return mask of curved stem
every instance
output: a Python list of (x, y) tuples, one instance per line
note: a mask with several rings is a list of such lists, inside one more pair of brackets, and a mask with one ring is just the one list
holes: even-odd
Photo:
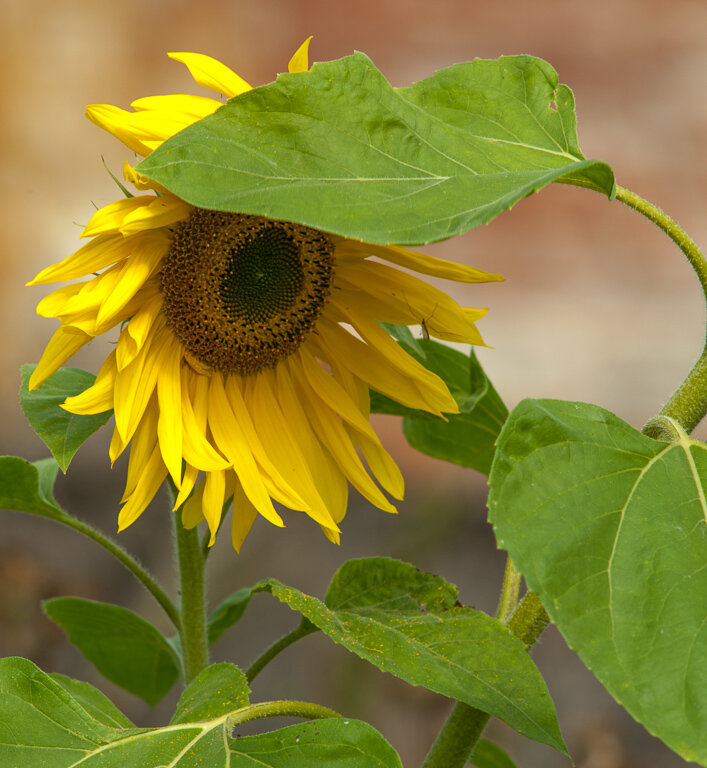
[[(490, 714), (461, 702), (457, 701), (443, 727), (425, 759), (422, 768), (463, 768), (490, 718)], [(503, 587), (497, 615), (508, 627), (511, 632), (522, 640), (529, 649), (533, 645), (549, 622), (549, 618), (536, 594), (529, 591), (518, 604), (517, 599), (517, 591), (520, 580), (520, 576), (509, 557), (507, 561)], [(511, 597), (515, 591), (516, 598), (515, 605)]]
[[(706, 333), (706, 344), (701, 356), (683, 382), (660, 411), (660, 415), (675, 419), (688, 433), (692, 431), (707, 413), (707, 330)], [(656, 206), (628, 190), (617, 185), (616, 190), (617, 199), (640, 213), (658, 226), (680, 248), (697, 275), (707, 303), (707, 261), (695, 243), (680, 226)], [(650, 423), (646, 427), (647, 434), (652, 434)]]
[(113, 540), (91, 526), (69, 515), (64, 514), (60, 517), (49, 518), (61, 523), (80, 533), (98, 544), (111, 554), (133, 574), (153, 596), (163, 609), (175, 627), (179, 629), (180, 621), (179, 612), (170, 598), (160, 585), (142, 565), (122, 547)]
[(269, 702), (263, 702), (248, 706), (233, 713), (229, 718), (229, 727), (234, 727), (243, 723), (262, 718), (288, 716), (309, 719), (338, 718), (342, 716), (335, 711), (314, 703), (299, 701), (273, 701)]
[(181, 601), (181, 609), (180, 636), (184, 662), (184, 680), (186, 685), (197, 676), (209, 663), (209, 650), (207, 630), (204, 561), (198, 528), (186, 529), (181, 520), (181, 507), (173, 513), (179, 573)]
[(246, 672), (246, 676), (249, 683), (257, 676), (261, 670), (281, 652), (298, 640), (308, 635), (318, 631), (317, 627), (304, 619), (298, 627), (275, 642), (256, 659)]

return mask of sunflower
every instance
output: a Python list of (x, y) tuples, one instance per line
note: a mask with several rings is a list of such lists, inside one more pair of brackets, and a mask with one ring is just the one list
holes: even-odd
[[(114, 409), (115, 425), (109, 451), (111, 464), (131, 445), (126, 484), (118, 522), (121, 531), (138, 518), (168, 476), (176, 488), (175, 510), (182, 506), (182, 524), (191, 528), (206, 519), (213, 541), (227, 501), (233, 500), (232, 541), (238, 551), (258, 513), (278, 527), (284, 523), (273, 503), (308, 514), (335, 543), (347, 505), (349, 483), (380, 510), (396, 511), (381, 489), (397, 500), (403, 497), (403, 477), (369, 423), (369, 386), (406, 406), (439, 415), (459, 411), (444, 382), (403, 351), (380, 323), (425, 325), (428, 334), (450, 341), (484, 344), (474, 324), (487, 310), (465, 308), (411, 272), (462, 282), (487, 282), (502, 277), (397, 247), (367, 244), (285, 221), (195, 208), (143, 177), (126, 163), (123, 177), (142, 194), (127, 196), (96, 211), (81, 234), (90, 240), (73, 255), (41, 272), (29, 285), (88, 278), (57, 289), (38, 304), (38, 314), (61, 321), (31, 377), (30, 389), (35, 389), (87, 343), (117, 327), (117, 340), (91, 387), (62, 405), (73, 414), (95, 414)], [(130, 112), (110, 105), (89, 105), (87, 117), (144, 157), (178, 131), (220, 108), (221, 100), (189, 95), (165, 95), (137, 99)], [(170, 57), (186, 65), (197, 84), (234, 98), (251, 87), (222, 63), (199, 53), (170, 53)], [(289, 61), (290, 73), (308, 70), (308, 38)]]

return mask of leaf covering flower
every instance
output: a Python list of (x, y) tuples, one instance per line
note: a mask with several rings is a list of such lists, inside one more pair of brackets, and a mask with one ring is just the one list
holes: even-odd
[[(445, 340), (484, 344), (474, 324), (487, 310), (466, 308), (410, 272), (462, 282), (500, 281), (500, 276), (392, 246), (369, 245), (296, 224), (256, 216), (196, 209), (142, 176), (126, 163), (123, 177), (145, 195), (128, 196), (96, 211), (81, 234), (90, 241), (63, 261), (42, 271), (29, 285), (89, 278), (57, 289), (38, 304), (38, 314), (61, 321), (31, 378), (30, 389), (35, 389), (89, 341), (117, 327), (118, 339), (89, 390), (67, 399), (63, 407), (74, 414), (94, 414), (114, 409), (115, 426), (109, 452), (112, 463), (131, 445), (119, 531), (137, 520), (168, 475), (178, 490), (175, 507), (183, 505), (182, 521), (189, 528), (206, 519), (213, 543), (227, 500), (233, 499), (232, 541), (238, 551), (258, 513), (277, 526), (284, 524), (272, 501), (309, 515), (333, 542), (339, 539), (339, 524), (346, 512), (349, 483), (374, 505), (389, 512), (396, 511), (380, 487), (397, 500), (403, 497), (403, 477), (369, 423), (369, 386), (408, 407), (439, 415), (459, 410), (444, 382), (404, 352), (380, 323), (425, 324), (428, 334)], [(165, 95), (137, 99), (130, 112), (110, 105), (89, 105), (86, 116), (140, 155), (147, 155), (176, 132), (220, 108), (220, 100), (190, 95)], [(197, 84), (234, 98), (251, 87), (222, 63), (199, 53), (171, 53), (170, 57), (186, 64)], [(308, 39), (289, 61), (290, 73), (308, 70)]]

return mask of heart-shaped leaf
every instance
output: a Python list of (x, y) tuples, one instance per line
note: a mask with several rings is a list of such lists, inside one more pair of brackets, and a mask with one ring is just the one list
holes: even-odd
[(490, 480), (489, 510), (499, 543), (510, 555), (570, 645), (619, 702), (642, 724), (687, 760), (707, 763), (707, 446), (684, 436), (674, 442), (653, 441), (599, 406), (546, 400), (527, 400), (515, 408), (501, 434)]
[(613, 196), (613, 173), (605, 163), (585, 159), (578, 147), (573, 95), (547, 62), (528, 56), (503, 57), (495, 61), (480, 60), (454, 65), (408, 88), (394, 90), (365, 54), (357, 53), (339, 60), (315, 64), (308, 73), (282, 74), (274, 83), (244, 93), (203, 119), (174, 135), (138, 165), (137, 170), (196, 207), (255, 214), (301, 223), (344, 236), (377, 243), (420, 244), (449, 238), (490, 220), (525, 197), (558, 180), (584, 185)]

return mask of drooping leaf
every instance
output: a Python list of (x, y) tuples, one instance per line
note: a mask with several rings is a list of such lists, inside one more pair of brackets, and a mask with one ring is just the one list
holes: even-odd
[(22, 383), (20, 391), (20, 400), (23, 411), (33, 429), (47, 446), (56, 460), (62, 471), (66, 472), (71, 460), (78, 449), (88, 437), (100, 428), (112, 416), (112, 411), (94, 415), (75, 415), (59, 407), (67, 397), (76, 395), (84, 391), (94, 383), (95, 375), (77, 368), (61, 368), (34, 391), (30, 392), (28, 388), (29, 379), (36, 365), (23, 365), (22, 370)]
[(652, 440), (604, 409), (588, 404), (529, 399), (514, 409), (499, 439), (498, 452), (490, 477), (489, 510), (499, 543), (510, 555), (570, 645), (619, 702), (651, 732), (686, 759), (707, 765), (707, 574), (707, 446), (685, 436), (671, 443)]
[(208, 641), (210, 645), (216, 642), (226, 630), (239, 621), (248, 605), (252, 593), (250, 588), (241, 588), (224, 599), (214, 610), (208, 618)]
[(42, 606), (46, 614), (66, 632), (70, 640), (82, 653), (108, 679), (152, 705), (158, 703), (170, 690), (179, 676), (179, 662), (172, 648), (162, 634), (153, 626), (131, 611), (120, 606), (73, 597), (61, 597), (45, 601)]
[(47, 676), (62, 687), (82, 706), (85, 711), (97, 721), (109, 727), (122, 728), (135, 728), (134, 724), (99, 690), (86, 682), (77, 680), (58, 673), (52, 673)]
[(407, 351), (427, 368), (442, 377), (459, 406), (459, 414), (446, 414), (447, 420), (407, 408), (375, 392), (371, 392), (371, 412), (403, 415), (403, 432), (411, 446), (425, 454), (488, 474), (494, 454), (494, 443), (509, 412), (483, 370), (473, 350), (468, 355), (434, 341), (413, 339), (414, 346), (406, 339), (404, 343)]
[(495, 744), (485, 739), (480, 739), (475, 746), (469, 761), (476, 768), (517, 768), (515, 762), (507, 755), (505, 751)]
[(170, 723), (175, 724), (205, 720), (219, 717), (240, 708), (248, 705), (250, 691), (245, 674), (235, 665), (228, 663), (219, 663), (210, 666), (200, 672), (182, 693), (174, 715)]
[(268, 591), (305, 617), (336, 642), (379, 668), (415, 685), (421, 686), (489, 712), (529, 738), (542, 742), (566, 753), (557, 722), (553, 704), (542, 677), (528, 655), (525, 646), (498, 621), (481, 612), (458, 605), (456, 588), (439, 577), (424, 573), (408, 564), (386, 558), (366, 558), (347, 562), (335, 574), (324, 602), (272, 579), (261, 582), (253, 591)]
[(451, 66), (408, 88), (394, 90), (365, 54), (355, 53), (339, 60), (315, 64), (308, 73), (281, 74), (275, 82), (237, 96), (214, 113), (173, 136), (138, 165), (138, 170), (191, 204), (210, 209), (256, 214), (297, 222), (345, 236), (376, 243), (421, 244), (449, 238), (490, 220), (525, 197), (556, 180), (567, 181), (613, 195), (613, 174), (605, 163), (585, 159), (578, 147), (573, 95), (547, 62), (528, 56), (503, 57), (495, 61), (481, 60)]
[(325, 768), (401, 768), (400, 760), (391, 746), (370, 726), (362, 722), (340, 718), (318, 720), (259, 735), (240, 738), (231, 738), (233, 712), (211, 719), (176, 723), (164, 728), (144, 729), (111, 727), (105, 723), (102, 711), (96, 718), (92, 705), (88, 707), (67, 688), (23, 658), (0, 659), (0, 763), (3, 767), (50, 768), (153, 768), (160, 766), (179, 768), (291, 768), (304, 765)]
[(55, 459), (46, 459), (31, 463), (19, 457), (6, 456), (0, 458), (0, 508), (10, 510), (22, 511), (54, 519), (60, 519), (66, 515), (53, 497), (52, 488), (58, 469)]

